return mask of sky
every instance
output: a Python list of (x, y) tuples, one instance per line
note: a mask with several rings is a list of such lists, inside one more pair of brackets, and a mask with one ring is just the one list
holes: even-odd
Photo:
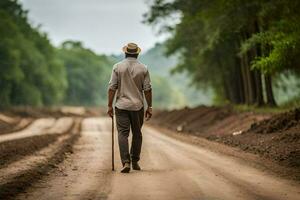
[(120, 54), (123, 46), (129, 42), (135, 42), (140, 46), (143, 52), (154, 46), (155, 43), (165, 40), (166, 36), (162, 35), (158, 36), (151, 26), (146, 25), (142, 23), (144, 13), (148, 11), (148, 4), (149, 0), (20, 0), (24, 8), (29, 10), (29, 18), (31, 23), (36, 26), (41, 24), (41, 30), (47, 33), (52, 43), (57, 46), (66, 40), (77, 40), (82, 41), (84, 46), (102, 54)]

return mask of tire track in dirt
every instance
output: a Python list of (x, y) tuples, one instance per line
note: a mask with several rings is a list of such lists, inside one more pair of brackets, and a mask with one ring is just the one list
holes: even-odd
[(72, 151), (72, 145), (78, 138), (80, 129), (81, 119), (76, 119), (74, 125), (73, 123), (69, 126), (59, 131), (66, 131), (59, 134), (57, 136), (56, 142), (50, 145), (45, 147), (38, 151), (34, 152), (30, 155), (24, 156), (24, 157), (13, 162), (8, 164), (0, 169), (0, 199), (6, 199), (4, 200), (13, 199), (19, 193), (23, 191), (27, 188), (31, 186), (34, 182), (40, 179), (55, 167), (55, 165), (62, 161), (65, 157), (66, 153)]
[(109, 123), (107, 122), (108, 118), (88, 118), (83, 120), (82, 125), (81, 137), (74, 145), (73, 150), (73, 154), (62, 162), (55, 171), (35, 184), (24, 193), (17, 197), (16, 199), (40, 199), (38, 200), (59, 199), (73, 200), (80, 199), (106, 199), (110, 189), (110, 180), (111, 170), (110, 166), (111, 162), (111, 150), (110, 141), (111, 135)]
[(0, 143), (10, 141), (19, 139), (23, 138), (37, 135), (42, 134), (44, 134), (45, 131), (54, 125), (56, 120), (53, 118), (43, 118), (35, 120), (31, 125), (30, 125), (25, 129), (12, 133), (5, 134), (1, 135), (0, 139)]
[(21, 131), (16, 132), (1, 136), (0, 137), (0, 169), (13, 162), (23, 158), (25, 156), (30, 155), (39, 150), (46, 147), (50, 144), (56, 142), (58, 138), (64, 134), (69, 134), (72, 129), (75, 124), (76, 126), (75, 119), (62, 117), (54, 121), (53, 122), (53, 118), (45, 119), (41, 119), (36, 121), (29, 127)]

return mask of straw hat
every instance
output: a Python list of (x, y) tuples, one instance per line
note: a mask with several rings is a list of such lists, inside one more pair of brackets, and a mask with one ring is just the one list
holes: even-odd
[(127, 45), (123, 47), (123, 52), (129, 54), (138, 54), (142, 51), (141, 50), (138, 46), (137, 44), (133, 43), (128, 43)]

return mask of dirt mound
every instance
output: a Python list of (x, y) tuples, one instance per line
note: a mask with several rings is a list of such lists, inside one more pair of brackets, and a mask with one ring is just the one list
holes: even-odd
[(259, 123), (254, 123), (249, 130), (250, 131), (256, 133), (260, 133), (264, 134), (266, 133), (270, 133), (287, 130), (292, 127), (299, 125), (300, 121), (300, 108), (299, 108), (289, 112), (276, 115), (271, 118), (267, 120), (262, 121)]
[(53, 117), (57, 118), (66, 116), (71, 117), (90, 117), (102, 115), (104, 112), (101, 108), (95, 107), (78, 107), (72, 106), (50, 107), (40, 107), (20, 106), (16, 106), (18, 107), (14, 107), (3, 109), (0, 112), (6, 115), (11, 117), (26, 118), (36, 118), (49, 117)]
[(240, 113), (236, 112), (233, 108), (229, 106), (225, 107), (214, 107), (200, 106), (192, 109), (190, 108), (186, 108), (179, 110), (167, 111), (163, 111), (155, 113), (154, 117), (153, 124), (166, 127), (179, 132), (183, 132), (195, 134), (200, 136), (207, 137), (213, 135), (230, 135), (235, 132), (245, 131), (250, 128), (251, 124), (262, 120), (270, 117), (270, 115), (264, 114), (256, 114), (249, 112)]
[(237, 112), (231, 107), (209, 107), (201, 106), (193, 109), (187, 108), (181, 110), (165, 111), (159, 112), (155, 114), (154, 119), (152, 123), (155, 125), (163, 126), (176, 131), (203, 137), (207, 139), (223, 143), (232, 146), (237, 147), (245, 151), (253, 153), (275, 161), (282, 165), (295, 168), (300, 170), (300, 108), (288, 112), (275, 115), (267, 114), (259, 114), (251, 112)]
[(48, 117), (57, 117), (55, 118), (66, 116), (77, 116), (77, 114), (63, 112), (63, 108), (54, 108), (48, 107), (50, 108), (36, 107), (30, 107), (24, 106), (26, 107), (14, 107), (4, 110), (3, 112), (8, 115), (20, 117), (24, 118), (25, 117), (37, 118)]
[(159, 125), (166, 125), (170, 128), (178, 131), (193, 132), (199, 132), (199, 128), (204, 129), (209, 126), (216, 121), (222, 120), (227, 117), (232, 112), (230, 108), (212, 107), (200, 106), (194, 109), (186, 108), (181, 110), (165, 111), (158, 113), (155, 117), (155, 122)]
[(210, 139), (216, 140), (224, 143), (229, 145), (238, 147), (246, 151), (261, 155), (268, 158), (279, 162), (287, 166), (299, 168), (300, 170), (300, 108), (294, 110), (276, 115), (275, 115), (269, 119), (253, 124), (250, 129), (239, 135), (234, 136), (232, 135), (224, 137), (211, 137)]
[(207, 139), (209, 139), (224, 143), (231, 146), (238, 147), (245, 151), (261, 155), (265, 157), (279, 162), (284, 165), (292, 167), (300, 168), (300, 127), (294, 127), (287, 131), (283, 132), (277, 132), (266, 134), (258, 134), (251, 132), (247, 132), (243, 134), (235, 136), (211, 137)]

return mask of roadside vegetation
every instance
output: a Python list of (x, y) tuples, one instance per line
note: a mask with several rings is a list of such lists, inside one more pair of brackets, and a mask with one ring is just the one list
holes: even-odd
[[(203, 105), (221, 105), (232, 104), (237, 105), (237, 110), (257, 110), (265, 112), (285, 110), (294, 107), (299, 107), (300, 91), (299, 51), (300, 47), (299, 3), (295, 1), (268, 0), (247, 2), (241, 1), (204, 0), (200, 1), (193, 0), (187, 1), (177, 0), (173, 1), (155, 0), (150, 2), (149, 12), (145, 14), (145, 23), (158, 27), (161, 32), (169, 33), (170, 37), (166, 42), (156, 45), (150, 50), (143, 52), (140, 58), (150, 69), (154, 91), (154, 108), (170, 109)], [(58, 106), (63, 105), (106, 106), (106, 89), (110, 76), (112, 65), (122, 59), (124, 55), (100, 55), (88, 48), (80, 41), (66, 41), (57, 47), (52, 44), (46, 33), (42, 32), (40, 26), (36, 27), (31, 24), (26, 12), (18, 0), (2, 0), (0, 4), (0, 86), (0, 107), (27, 106)], [(274, 110), (269, 107), (280, 106)]]
[(214, 90), (215, 98), (215, 103), (226, 103), (262, 106), (266, 105), (275, 106), (279, 103), (294, 106), (299, 102), (300, 96), (299, 83), (300, 25), (299, 21), (300, 17), (299, 11), (300, 5), (299, 1), (287, 0), (240, 1), (210, 0), (191, 0), (187, 1), (181, 0), (170, 1), (166, 0), (155, 0), (151, 3), (149, 12), (145, 14), (145, 24), (157, 26), (162, 33), (166, 32), (171, 35), (167, 43), (167, 55), (179, 54), (179, 62), (173, 72), (187, 72), (195, 85), (206, 88), (210, 87)]
[[(40, 27), (35, 27), (31, 25), (27, 15), (28, 11), (24, 10), (19, 2), (14, 0), (4, 0), (0, 2), (0, 72), (0, 107), (5, 108), (15, 106), (52, 106), (63, 105), (82, 106), (106, 106), (106, 90), (113, 64), (123, 59), (124, 55), (99, 55), (86, 47), (79, 41), (65, 41), (60, 46), (56, 47), (52, 45), (46, 33), (42, 32)], [(165, 57), (163, 54), (164, 45), (157, 44), (154, 48), (141, 54), (141, 60), (147, 64), (151, 72), (153, 85), (155, 91), (154, 100), (155, 107), (164, 108), (170, 108), (181, 107), (185, 105), (193, 106), (199, 104), (199, 99), (204, 96), (194, 88), (183, 90), (183, 88), (188, 85), (187, 76), (170, 77), (169, 71), (177, 62), (175, 58), (170, 59)], [(205, 98), (200, 103), (205, 103), (210, 102), (209, 98)]]
[(17, 1), (4, 0), (0, 2), (0, 35), (1, 39), (0, 46), (0, 83), (1, 87), (0, 94), (0, 107), (20, 105), (43, 106), (67, 104), (70, 105), (91, 105), (100, 104), (104, 102), (106, 89), (104, 83), (109, 75), (111, 69), (107, 68), (113, 64), (107, 56), (101, 56), (84, 47), (80, 42), (67, 41), (57, 48), (51, 44), (46, 34), (40, 31), (38, 27), (34, 27), (28, 22), (27, 13)]

